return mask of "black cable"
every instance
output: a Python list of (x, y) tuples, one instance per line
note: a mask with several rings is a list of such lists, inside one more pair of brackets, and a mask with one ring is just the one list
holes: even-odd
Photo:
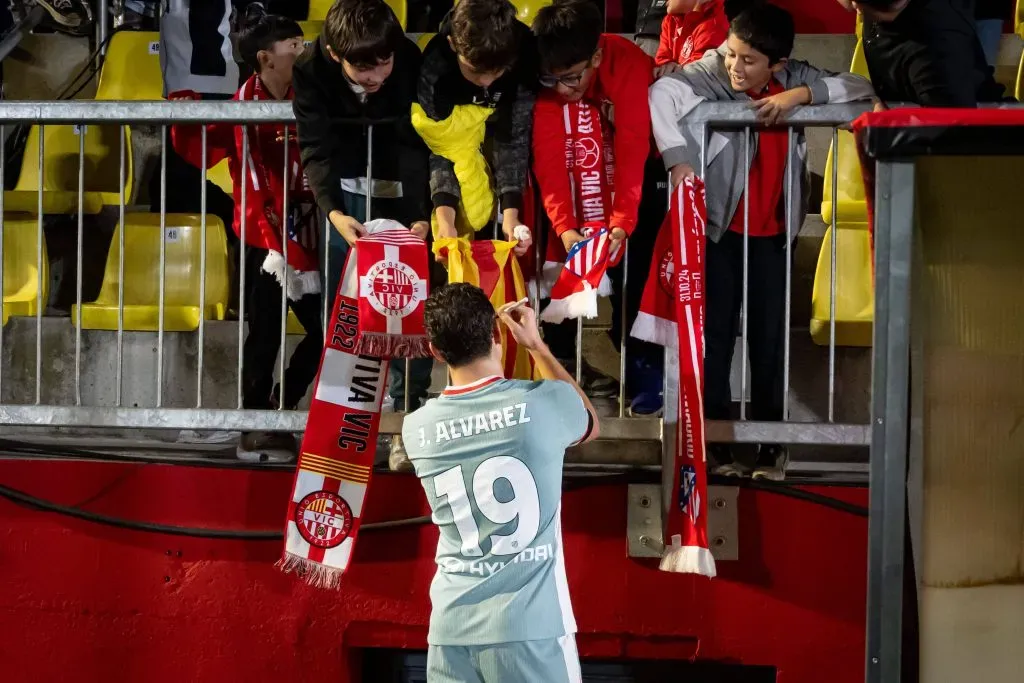
[(771, 482), (771, 483), (753, 479), (740, 479), (727, 482), (742, 487), (767, 492), (816, 504), (832, 509), (865, 518), (869, 516), (868, 508), (827, 496), (803, 490), (790, 484)]
[[(283, 532), (279, 530), (245, 530), (187, 527), (124, 519), (58, 504), (31, 495), (19, 490), (0, 485), (0, 496), (18, 504), (34, 509), (63, 515), (86, 521), (129, 530), (208, 539), (257, 541), (266, 540), (283, 540)], [(432, 521), (430, 516), (416, 517), (361, 524), (360, 531), (369, 531), (388, 529), (424, 524)]]
[[(102, 64), (93, 65), (100, 53), (118, 31), (112, 31), (95, 49), (89, 56), (80, 70), (68, 83), (60, 94), (54, 99), (61, 100), (72, 98), (81, 91), (85, 84), (89, 83), (96, 74), (100, 71)], [(66, 98), (65, 95), (78, 80), (91, 66), (92, 72), (84, 84), (77, 89), (71, 96)]]

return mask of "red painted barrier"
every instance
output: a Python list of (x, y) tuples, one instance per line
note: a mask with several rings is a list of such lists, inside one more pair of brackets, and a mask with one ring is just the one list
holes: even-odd
[[(341, 591), (314, 590), (273, 568), (281, 543), (206, 540), (127, 531), (30, 510), (0, 499), (0, 653), (5, 683), (144, 681), (151, 683), (359, 681), (358, 647), (424, 648), (436, 532), (430, 525), (364, 533)], [(717, 580), (658, 572), (652, 562), (626, 558), (626, 491), (623, 485), (602, 484), (565, 493), (563, 521), (570, 586), (580, 628), (579, 643), (582, 657), (715, 660), (776, 666), (785, 683), (850, 683), (863, 680), (866, 555), (866, 520), (830, 509), (768, 493), (743, 490), (739, 498), (741, 562), (720, 562)], [(256, 529), (281, 528), (291, 477), (289, 473), (106, 463), (8, 461), (0, 463), (0, 483), (53, 501), (115, 516), (180, 525)], [(382, 475), (375, 479), (367, 510), (367, 522), (424, 514), (422, 490), (412, 476)], [(864, 489), (821, 489), (823, 493), (864, 506), (867, 496)]]

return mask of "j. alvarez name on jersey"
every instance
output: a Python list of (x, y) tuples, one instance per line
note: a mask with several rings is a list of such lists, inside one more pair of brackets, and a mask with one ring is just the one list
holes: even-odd
[(436, 442), (449, 441), (503, 429), (530, 422), (531, 418), (527, 414), (527, 403), (517, 403), (501, 408), (477, 413), (467, 417), (435, 422)]

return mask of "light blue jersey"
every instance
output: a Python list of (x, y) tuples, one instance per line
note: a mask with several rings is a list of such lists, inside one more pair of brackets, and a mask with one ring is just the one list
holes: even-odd
[(436, 556), (438, 568), (430, 589), (432, 611), (428, 641), (432, 645), (480, 645), (560, 637), (576, 632), (565, 571), (560, 522), (562, 473), (565, 449), (588, 435), (589, 416), (580, 397), (570, 384), (559, 381), (520, 381), (491, 377), (463, 387), (453, 387), (404, 419), (403, 438), (409, 457), (422, 484), (440, 532)]

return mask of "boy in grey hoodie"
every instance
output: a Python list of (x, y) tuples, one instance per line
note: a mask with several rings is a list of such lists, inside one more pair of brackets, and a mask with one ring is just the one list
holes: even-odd
[[(744, 240), (747, 244), (749, 285), (747, 312), (751, 386), (750, 419), (761, 421), (782, 421), (784, 324), (787, 235), (796, 238), (807, 212), (806, 140), (801, 130), (795, 131), (793, 184), (787, 188), (787, 130), (771, 128), (712, 131), (706, 146), (707, 230), (706, 272), (705, 373), (704, 405), (707, 419), (731, 419), (730, 369), (742, 303)], [(870, 83), (860, 76), (827, 72), (790, 58), (795, 32), (792, 15), (777, 6), (765, 4), (750, 8), (732, 20), (727, 41), (716, 50), (707, 52), (702, 59), (654, 82), (649, 95), (654, 137), (674, 185), (700, 167), (704, 125), (686, 118), (697, 105), (706, 101), (748, 102), (756, 109), (762, 125), (773, 126), (797, 106), (871, 99), (873, 92)], [(780, 444), (760, 444), (753, 476), (782, 480), (789, 455)], [(710, 448), (718, 474), (742, 475), (727, 445), (717, 444)], [(787, 231), (785, 215), (787, 197), (793, 209)], [(749, 194), (744, 194), (747, 170), (749, 174)]]

